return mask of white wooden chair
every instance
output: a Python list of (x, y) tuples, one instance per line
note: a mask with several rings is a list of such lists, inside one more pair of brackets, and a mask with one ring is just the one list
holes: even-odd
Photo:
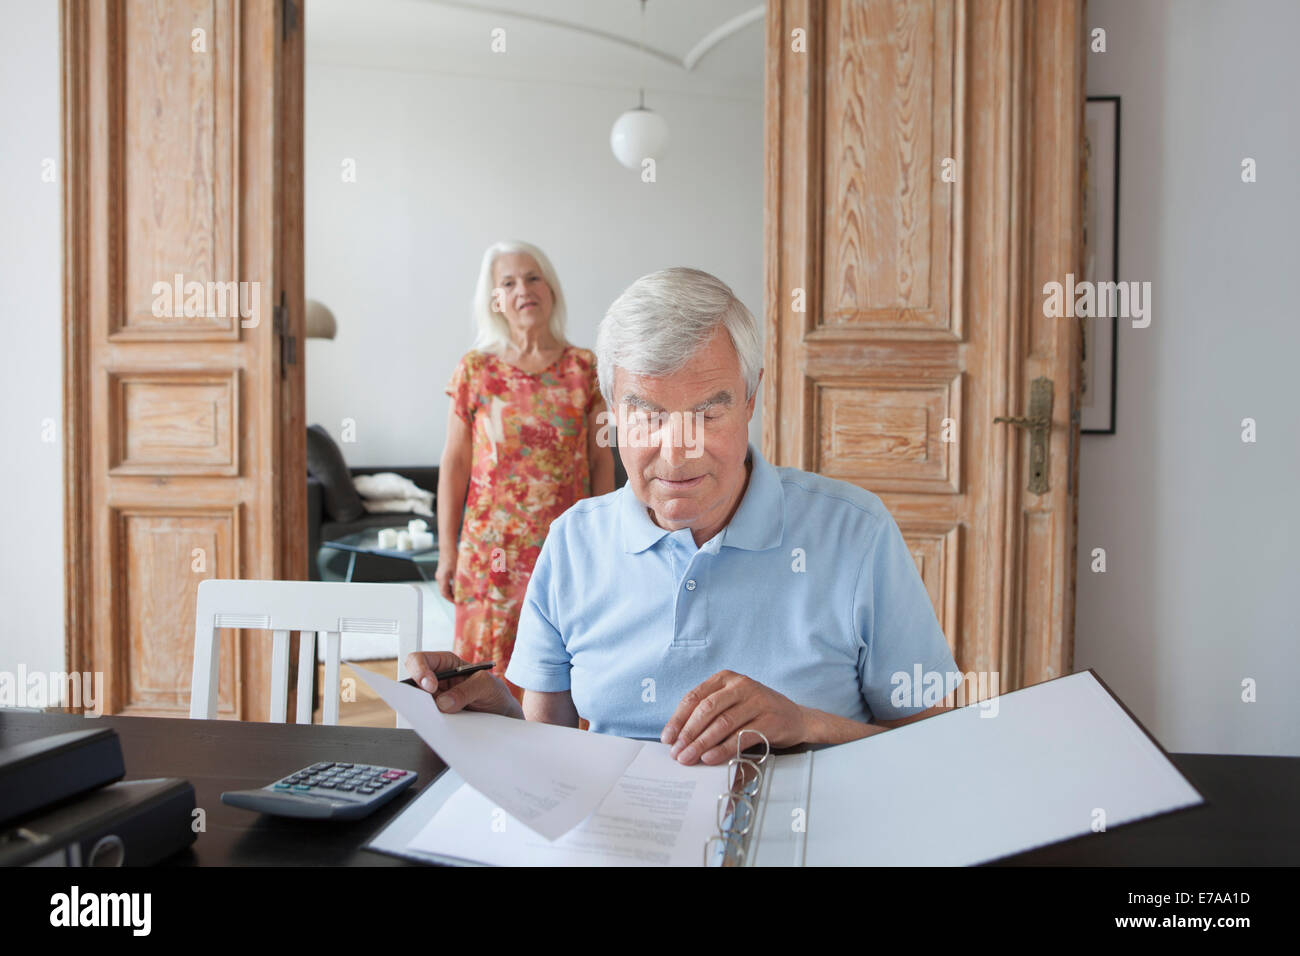
[[(216, 719), (221, 628), (273, 631), (273, 645), (270, 721), (285, 722), (287, 714), (290, 631), (301, 631), (297, 676), (297, 723), (312, 723), (312, 691), (316, 657), (314, 646), (318, 634), (324, 643), (323, 724), (333, 725), (338, 723), (340, 679), (340, 634), (390, 634), (397, 639), (398, 677), (404, 676), (403, 663), (407, 655), (421, 648), (422, 594), (415, 585), (399, 583), (354, 583), (204, 579), (198, 586), (190, 718)], [(397, 727), (410, 727), (398, 714)]]

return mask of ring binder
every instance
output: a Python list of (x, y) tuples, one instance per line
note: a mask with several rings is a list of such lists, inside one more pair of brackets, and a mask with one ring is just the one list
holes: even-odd
[[(743, 865), (758, 812), (758, 794), (762, 791), (763, 767), (771, 752), (770, 744), (764, 733), (746, 728), (737, 736), (737, 756), (730, 759), (727, 766), (733, 783), (729, 791), (718, 795), (718, 833), (707, 840), (703, 848), (703, 862), (706, 867), (713, 865), (726, 866)], [(746, 734), (753, 734), (761, 740), (762, 756), (756, 760), (743, 756), (745, 748), (743, 741)], [(720, 851), (713, 848), (715, 844), (720, 844)]]
[[(643, 793), (644, 780), (685, 796), (685, 805), (664, 813), (632, 814), (626, 800), (616, 810), (645, 836), (580, 822), (575, 837), (542, 844), (521, 826), (487, 835), (479, 824), (497, 811), (492, 801), (476, 793), (451, 769), (437, 779), (369, 847), (424, 862), (512, 865), (696, 865), (715, 866), (974, 865), (1091, 832), (1076, 795), (1086, 793), (1089, 806), (1125, 806), (1122, 814), (1108, 814), (1108, 828), (1204, 803), (1203, 798), (1093, 672), (1085, 671), (1001, 695), (998, 720), (986, 721), (978, 704), (838, 745), (791, 748), (778, 755), (762, 734), (749, 730), (737, 739), (736, 759), (707, 767), (680, 768), (662, 744), (646, 754), (645, 776), (632, 786)], [(958, 792), (935, 783), (932, 775), (961, 761), (981, 783)], [(675, 842), (664, 840), (664, 820), (680, 821)], [(767, 748), (746, 756), (744, 746), (750, 734)], [(725, 794), (710, 793), (723, 783), (724, 766), (729, 777)]]

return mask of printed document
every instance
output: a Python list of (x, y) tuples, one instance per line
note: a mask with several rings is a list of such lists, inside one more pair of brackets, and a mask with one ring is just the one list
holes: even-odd
[(600, 805), (641, 751), (645, 742), (554, 725), (477, 712), (441, 713), (430, 693), (349, 664), (368, 686), (411, 723), (412, 728), (459, 776), (492, 804), (549, 841), (569, 831)]

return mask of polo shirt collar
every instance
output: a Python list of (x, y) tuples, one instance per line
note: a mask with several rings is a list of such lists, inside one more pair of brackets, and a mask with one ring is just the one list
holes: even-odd
[[(718, 547), (725, 546), (758, 551), (778, 546), (782, 541), (784, 525), (784, 494), (778, 474), (753, 443), (749, 443), (747, 453), (753, 465), (744, 497), (728, 525), (721, 532)], [(621, 529), (624, 551), (637, 554), (652, 547), (671, 531), (657, 526), (650, 517), (646, 507), (634, 494), (629, 483), (620, 489)]]
[(759, 551), (779, 546), (783, 539), (785, 510), (784, 491), (779, 477), (774, 467), (767, 462), (754, 444), (750, 442), (749, 451), (753, 465), (746, 491), (738, 509), (723, 532), (722, 546)]

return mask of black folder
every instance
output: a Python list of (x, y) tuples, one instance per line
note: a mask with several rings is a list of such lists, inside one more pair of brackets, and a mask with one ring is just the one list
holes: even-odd
[(0, 866), (40, 865), (113, 867), (153, 865), (190, 845), (197, 838), (192, 826), (195, 797), (192, 785), (179, 777), (116, 782), (52, 809), (21, 820), (0, 831)]
[(98, 727), (44, 737), (0, 749), (0, 826), (53, 806), (78, 795), (121, 779), (126, 771), (117, 733), (111, 727)]

